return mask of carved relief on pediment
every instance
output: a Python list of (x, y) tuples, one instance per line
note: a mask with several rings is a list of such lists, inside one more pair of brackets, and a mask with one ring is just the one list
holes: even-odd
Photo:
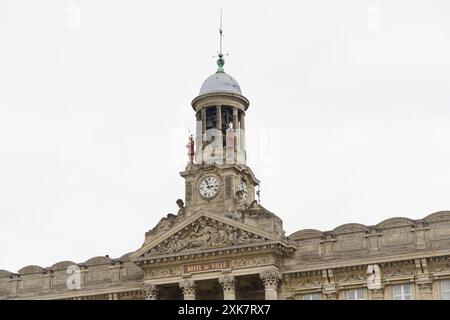
[(260, 243), (268, 240), (268, 239), (238, 228), (223, 223), (207, 217), (202, 217), (155, 246), (148, 251), (144, 256), (154, 256), (193, 251), (201, 249), (210, 249), (245, 244)]

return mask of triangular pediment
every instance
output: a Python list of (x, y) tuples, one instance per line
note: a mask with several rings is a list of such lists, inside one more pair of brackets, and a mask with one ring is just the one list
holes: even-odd
[(251, 245), (277, 241), (281, 240), (278, 236), (265, 232), (228, 218), (209, 213), (196, 213), (173, 228), (146, 243), (138, 250), (134, 253), (132, 258), (136, 259), (148, 257), (149, 258), (186, 253), (190, 253), (198, 251), (224, 248), (229, 247)]

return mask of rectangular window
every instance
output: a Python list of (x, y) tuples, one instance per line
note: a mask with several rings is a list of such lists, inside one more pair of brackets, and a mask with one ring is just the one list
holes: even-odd
[(413, 285), (411, 284), (402, 284), (398, 285), (395, 285), (393, 288), (394, 300), (412, 300), (413, 298)]
[(321, 294), (319, 293), (313, 293), (311, 294), (307, 294), (303, 295), (303, 300), (321, 300)]
[(366, 289), (362, 288), (361, 289), (357, 289), (347, 290), (346, 295), (347, 293), (347, 300), (365, 300), (366, 298)]
[(443, 300), (450, 300), (450, 280), (445, 280), (441, 281), (442, 299)]

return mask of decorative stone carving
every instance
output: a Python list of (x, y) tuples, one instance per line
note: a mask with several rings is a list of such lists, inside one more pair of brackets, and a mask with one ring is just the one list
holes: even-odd
[(195, 295), (196, 293), (195, 289), (196, 289), (195, 281), (188, 279), (184, 279), (186, 280), (182, 280), (179, 284), (179, 288), (180, 287), (183, 293), (185, 300), (194, 299), (195, 299)]
[(244, 267), (253, 266), (266, 265), (275, 263), (276, 264), (280, 262), (278, 261), (274, 261), (277, 259), (275, 259), (271, 256), (254, 256), (252, 257), (244, 258), (240, 258), (232, 260), (232, 268), (240, 268)]
[(143, 288), (144, 298), (146, 300), (156, 300), (157, 298), (158, 290), (157, 286), (150, 284), (144, 284)]
[(275, 270), (270, 270), (272, 271), (268, 271), (260, 273), (260, 277), (262, 280), (264, 284), (265, 288), (265, 299), (268, 300), (277, 300), (278, 298), (278, 286), (281, 280), (282, 280), (282, 276), (279, 272)]
[(278, 288), (278, 285), (281, 280), (282, 280), (282, 276), (278, 271), (272, 270), (274, 271), (268, 271), (260, 273), (260, 277), (262, 280), (266, 288), (274, 288), (274, 289)]
[(338, 300), (338, 293), (337, 291), (334, 291), (330, 292), (324, 292), (323, 294), (325, 298), (325, 300)]
[(370, 289), (371, 294), (372, 298), (372, 300), (384, 300), (384, 288), (378, 288), (376, 289)]
[(166, 240), (162, 243), (152, 248), (146, 255), (159, 255), (175, 253), (182, 251), (189, 251), (201, 249), (205, 249), (222, 247), (243, 244), (258, 243), (268, 240), (257, 235), (248, 232), (205, 217), (202, 217), (194, 222), (190, 225)]
[(432, 282), (430, 281), (426, 281), (428, 282), (417, 283), (419, 294), (419, 298), (423, 300), (429, 300), (433, 299)]
[(181, 267), (177, 266), (178, 267), (168, 267), (152, 268), (147, 270), (146, 273), (147, 277), (153, 278), (164, 277), (178, 276), (181, 275)]
[(321, 286), (322, 282), (322, 274), (321, 270), (316, 270), (318, 271), (312, 271), (302, 272), (298, 274), (298, 282), (297, 288), (299, 289), (315, 287)]
[(387, 278), (392, 278), (406, 276), (414, 276), (415, 274), (415, 265), (413, 261), (399, 261), (395, 262), (391, 262), (382, 264), (384, 272), (385, 272)]
[(319, 286), (321, 285), (321, 282), (317, 280), (309, 278), (308, 278), (301, 282), (299, 286), (301, 288), (305, 288)]
[(169, 230), (176, 222), (177, 220), (177, 216), (173, 214), (169, 213), (167, 216), (162, 218), (155, 227), (146, 233), (146, 236), (151, 236), (156, 234), (162, 232)]
[(431, 293), (432, 288), (432, 284), (431, 282), (427, 282), (425, 283), (417, 283), (418, 287), (420, 291), (426, 291), (424, 292), (430, 291)]
[(235, 279), (233, 276), (229, 275), (224, 275), (218, 278), (219, 283), (222, 287), (224, 291), (224, 292), (235, 291)]
[(346, 277), (342, 279), (342, 282), (349, 282), (362, 281), (364, 280), (363, 277), (362, 277), (355, 273), (352, 273), (346, 276)]
[(224, 275), (218, 278), (218, 280), (223, 289), (224, 299), (225, 300), (235, 300), (235, 287), (236, 283), (234, 277), (230, 275)]
[(450, 271), (450, 260), (449, 256), (444, 256), (446, 257), (442, 257), (434, 258), (433, 261), (433, 268), (435, 272), (445, 272)]

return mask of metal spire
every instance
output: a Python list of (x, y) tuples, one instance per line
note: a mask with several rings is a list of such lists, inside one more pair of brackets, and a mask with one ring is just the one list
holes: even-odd
[(219, 30), (220, 40), (220, 48), (218, 56), (219, 58), (217, 61), (218, 68), (217, 72), (224, 72), (223, 65), (224, 67), (225, 61), (223, 58), (222, 46), (223, 38), (223, 18), (222, 9), (221, 7), (220, 16), (220, 26)]

